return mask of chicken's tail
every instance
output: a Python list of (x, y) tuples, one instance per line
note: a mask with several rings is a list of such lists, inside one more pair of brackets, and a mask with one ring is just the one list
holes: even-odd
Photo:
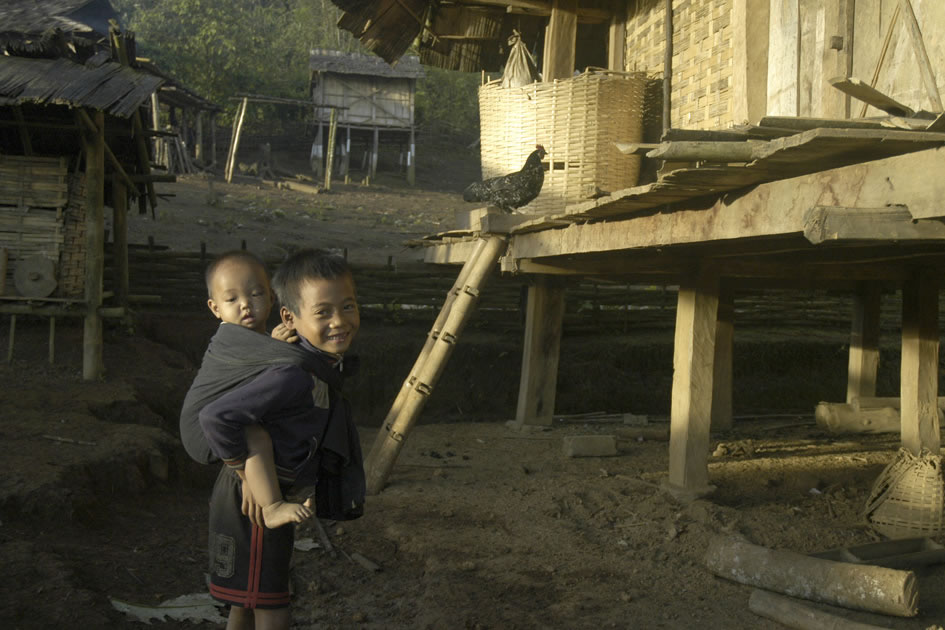
[(486, 199), (485, 195), (486, 189), (480, 182), (474, 182), (465, 189), (463, 193), (463, 197), (464, 201), (468, 202), (485, 201)]

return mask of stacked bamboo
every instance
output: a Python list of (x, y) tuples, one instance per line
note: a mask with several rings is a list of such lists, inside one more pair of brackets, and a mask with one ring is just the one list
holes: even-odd
[(61, 208), (66, 205), (68, 194), (68, 170), (66, 158), (45, 158), (21, 156), (0, 155), (0, 206)]

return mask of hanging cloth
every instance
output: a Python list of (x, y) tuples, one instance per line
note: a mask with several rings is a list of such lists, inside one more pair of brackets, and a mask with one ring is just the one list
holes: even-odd
[(504, 88), (524, 86), (539, 81), (539, 75), (535, 61), (522, 41), (520, 32), (514, 29), (512, 36), (508, 39), (508, 43), (511, 47), (509, 57), (503, 73), (501, 85)]

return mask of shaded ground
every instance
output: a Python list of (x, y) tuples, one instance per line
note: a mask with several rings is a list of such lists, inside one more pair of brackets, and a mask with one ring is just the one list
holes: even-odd
[[(564, 435), (614, 432), (614, 424), (574, 420), (529, 433), (512, 430), (502, 421), (513, 416), (521, 348), (520, 331), (500, 333), (472, 326), (400, 457), (386, 490), (370, 500), (362, 520), (325, 526), (336, 552), (318, 548), (296, 553), (294, 628), (777, 628), (746, 609), (750, 589), (715, 578), (704, 567), (703, 554), (711, 536), (732, 534), (769, 547), (809, 552), (872, 541), (859, 516), (873, 480), (896, 453), (897, 436), (828, 437), (813, 425), (812, 409), (819, 398), (841, 398), (845, 355), (841, 334), (795, 344), (783, 330), (777, 344), (759, 342), (765, 335), (736, 338), (736, 414), (742, 415), (731, 433), (713, 436), (711, 450), (724, 443), (726, 455), (710, 459), (710, 476), (718, 491), (708, 500), (683, 505), (657, 489), (668, 468), (666, 441), (623, 441), (617, 457), (567, 458), (561, 454)], [(207, 499), (216, 471), (190, 464), (176, 440), (176, 413), (213, 325), (208, 314), (140, 317), (134, 331), (112, 326), (106, 330), (105, 381), (81, 382), (81, 327), (59, 323), (56, 366), (48, 367), (45, 322), (19, 321), (13, 365), (0, 365), (0, 444), (0, 560), (6, 579), (0, 593), (0, 614), (10, 628), (138, 628), (144, 625), (111, 608), (109, 597), (149, 605), (205, 589)], [(464, 207), (455, 190), (407, 190), (394, 181), (370, 189), (352, 186), (315, 197), (245, 184), (213, 184), (223, 205), (205, 204), (207, 182), (195, 177), (161, 191), (174, 193), (156, 219), (133, 217), (133, 243), (154, 235), (156, 243), (193, 251), (203, 239), (214, 252), (246, 241), (252, 250), (318, 245), (348, 249), (352, 261), (412, 255), (399, 242), (450, 227), (454, 210)], [(558, 410), (570, 414), (593, 411), (646, 413), (661, 427), (668, 412), (672, 365), (669, 322), (661, 333), (591, 334), (565, 338)], [(352, 385), (366, 449), (423, 340), (424, 329), (366, 321), (357, 348), (369, 369)], [(843, 610), (849, 618), (892, 628), (925, 629), (945, 621), (945, 567), (920, 572), (920, 617), (908, 621)], [(212, 623), (153, 622), (155, 628), (210, 628)], [(297, 537), (319, 540), (312, 523), (301, 526)], [(357, 553), (380, 566), (376, 573), (355, 562)]]

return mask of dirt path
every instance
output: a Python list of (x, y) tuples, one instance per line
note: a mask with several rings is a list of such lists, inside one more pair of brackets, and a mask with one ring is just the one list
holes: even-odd
[[(668, 468), (666, 441), (624, 442), (615, 458), (567, 458), (562, 455), (563, 436), (613, 432), (614, 424), (561, 422), (546, 430), (521, 434), (500, 421), (513, 413), (518, 358), (508, 339), (497, 337), (488, 357), (456, 364), (442, 386), (461, 403), (434, 403), (408, 440), (386, 490), (370, 500), (362, 520), (326, 526), (336, 553), (317, 548), (296, 553), (294, 628), (454, 629), (565, 628), (777, 628), (746, 609), (750, 589), (710, 576), (701, 557), (712, 536), (738, 536), (775, 548), (809, 552), (873, 541), (859, 516), (872, 482), (896, 451), (896, 435), (835, 439), (816, 429), (811, 413), (779, 419), (742, 419), (729, 434), (713, 436), (712, 451), (722, 442), (728, 454), (710, 459), (710, 478), (718, 489), (711, 499), (682, 505), (657, 489)], [(193, 374), (207, 320), (174, 320), (161, 330), (142, 321), (135, 332), (110, 327), (106, 334), (106, 381), (82, 383), (80, 327), (60, 324), (55, 368), (46, 365), (46, 327), (27, 320), (18, 329), (14, 364), (0, 366), (0, 444), (0, 561), (6, 577), (0, 593), (0, 614), (10, 628), (138, 628), (144, 625), (113, 609), (109, 597), (147, 605), (204, 590), (207, 499), (215, 471), (190, 464), (176, 440), (176, 411)], [(461, 202), (455, 192), (373, 188), (311, 196), (244, 185), (214, 185), (223, 205), (206, 204), (207, 182), (192, 177), (179, 186), (156, 220), (135, 216), (132, 238), (194, 251), (204, 239), (211, 251), (237, 246), (244, 237), (250, 248), (286, 250), (311, 244), (348, 249), (353, 261), (406, 255), (399, 241), (448, 227)], [(562, 386), (562, 405), (577, 411), (583, 397), (603, 406), (630, 386), (664, 395), (672, 362), (654, 362), (643, 352), (622, 355), (618, 365), (600, 364), (613, 338), (588, 334), (567, 357), (588, 380)], [(383, 338), (423, 337), (417, 330), (378, 323), (363, 354), (388, 367), (359, 385), (366, 396), (389, 399), (415, 356), (382, 343)], [(920, 616), (911, 620), (841, 610), (847, 618), (891, 628), (926, 629), (945, 621), (945, 566), (920, 572)], [(379, 403), (363, 420), (362, 441), (367, 449), (384, 406)], [(210, 628), (212, 623), (153, 622), (155, 628)], [(355, 561), (357, 553), (380, 567), (374, 572)], [(297, 536), (319, 540), (310, 523)], [(606, 411), (646, 411), (619, 403)]]

